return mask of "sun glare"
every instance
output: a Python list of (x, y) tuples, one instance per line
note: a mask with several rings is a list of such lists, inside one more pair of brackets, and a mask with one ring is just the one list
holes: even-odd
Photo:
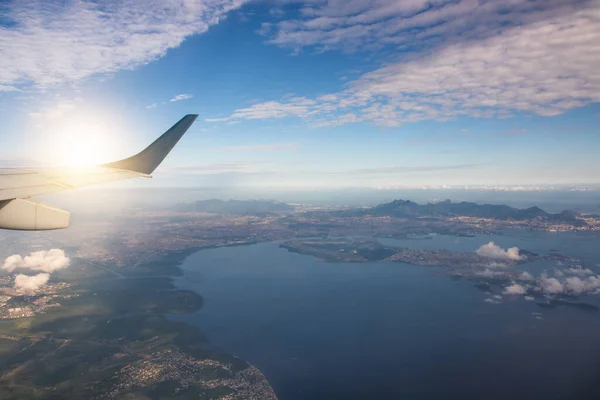
[(107, 135), (103, 135), (99, 132), (83, 128), (75, 133), (66, 133), (64, 136), (66, 141), (58, 146), (64, 146), (63, 149), (60, 164), (67, 166), (74, 166), (76, 167), (97, 165), (109, 161), (110, 157), (110, 151), (109, 144), (107, 140)]
[(113, 161), (116, 144), (114, 138), (115, 127), (108, 118), (97, 115), (87, 115), (81, 114), (77, 116), (73, 116), (52, 121), (47, 126), (43, 127), (45, 142), (43, 150), (46, 154), (46, 159), (55, 165), (63, 167), (80, 167), (91, 166)]

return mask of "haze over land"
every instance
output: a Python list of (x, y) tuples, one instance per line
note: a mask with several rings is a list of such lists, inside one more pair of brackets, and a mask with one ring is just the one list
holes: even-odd
[[(163, 398), (325, 400), (356, 398), (600, 399), (600, 318), (600, 135), (600, 0), (160, 0), (84, 1), (0, 0), (0, 168), (31, 167), (55, 188), (56, 175), (42, 167), (58, 166), (72, 173), (136, 154), (182, 117), (198, 118), (150, 179), (142, 179), (33, 198), (72, 211), (69, 230), (44, 232), (0, 232), (0, 399), (98, 399)], [(31, 170), (18, 170), (28, 188), (40, 188)]]

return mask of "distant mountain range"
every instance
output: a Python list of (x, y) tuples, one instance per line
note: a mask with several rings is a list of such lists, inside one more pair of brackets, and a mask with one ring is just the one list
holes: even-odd
[(423, 205), (407, 200), (395, 200), (389, 203), (382, 204), (372, 208), (348, 210), (340, 211), (340, 216), (358, 216), (363, 215), (382, 216), (405, 217), (443, 217), (460, 216), (486, 218), (504, 220), (508, 219), (519, 220), (529, 220), (537, 218), (541, 218), (550, 221), (576, 223), (578, 214), (572, 211), (565, 211), (555, 214), (548, 213), (538, 207), (532, 207), (524, 209), (519, 209), (505, 205), (479, 204), (468, 202), (453, 203), (452, 201), (448, 200), (436, 203), (430, 203)]
[[(460, 216), (495, 219), (500, 220), (525, 220), (541, 219), (551, 222), (562, 222), (579, 225), (586, 223), (579, 219), (580, 214), (572, 211), (564, 211), (555, 214), (549, 213), (538, 207), (520, 209), (505, 205), (481, 204), (469, 202), (460, 202), (456, 203), (449, 200), (435, 203), (419, 204), (409, 200), (394, 200), (394, 201), (369, 208), (355, 208), (337, 211), (315, 211), (306, 213), (304, 215), (348, 217), (375, 216), (387, 216), (401, 218), (446, 217)], [(194, 212), (237, 215), (253, 215), (257, 216), (286, 214), (294, 211), (295, 207), (285, 203), (265, 200), (226, 200), (213, 199), (209, 200), (202, 200), (190, 203), (182, 203), (175, 205), (172, 209), (177, 212), (187, 213)]]
[(174, 206), (173, 210), (179, 212), (197, 212), (221, 214), (246, 215), (260, 215), (285, 213), (293, 211), (294, 207), (288, 204), (271, 201), (261, 200), (227, 200), (212, 199), (208, 200), (202, 200), (190, 203), (181, 203)]

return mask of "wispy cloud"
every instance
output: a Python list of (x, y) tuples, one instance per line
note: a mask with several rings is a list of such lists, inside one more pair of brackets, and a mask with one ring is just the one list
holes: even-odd
[(157, 107), (158, 105), (158, 103), (153, 103), (151, 104), (146, 106), (145, 108), (148, 109), (153, 109)]
[(193, 95), (189, 94), (179, 94), (168, 100), (171, 102), (175, 102), (189, 99), (193, 97)]
[(80, 80), (95, 74), (111, 73), (124, 69), (131, 69), (162, 57), (170, 49), (179, 46), (186, 37), (207, 31), (210, 26), (218, 23), (228, 12), (241, 6), (246, 0), (200, 0), (196, 1), (130, 0), (115, 2), (73, 1), (50, 2), (39, 0), (14, 1), (3, 7), (3, 19), (10, 23), (0, 26), (0, 57), (3, 61), (0, 70), (0, 90), (13, 90), (19, 87), (31, 85), (41, 87)]
[(594, 6), (595, 1), (566, 2), (559, 0), (548, 0), (540, 4), (526, 0), (513, 0), (509, 3), (500, 1), (481, 2), (474, 0), (440, 0), (432, 1), (418, 0), (414, 1), (360, 0), (346, 1), (332, 0), (304, 1), (290, 0), (286, 1), (278, 0), (284, 3), (302, 3), (301, 8), (294, 18), (274, 23), (262, 23), (261, 32), (272, 44), (297, 50), (310, 46), (321, 51), (341, 50), (349, 52), (361, 49), (371, 49), (391, 45), (404, 49), (430, 47), (437, 45), (441, 42), (453, 42), (492, 36), (508, 27), (526, 25)]
[(550, 0), (544, 3), (516, 0), (507, 5), (503, 2), (480, 2), (471, 0), (430, 2), (394, 2), (358, 0), (344, 3), (331, 0), (307, 3), (301, 10), (301, 18), (263, 26), (263, 34), (271, 35), (271, 43), (294, 48), (312, 46), (327, 50), (382, 46), (394, 46), (404, 52), (403, 57), (349, 82), (345, 90), (313, 99), (302, 97), (260, 103), (234, 111), (227, 119), (264, 119), (299, 117), (318, 127), (329, 127), (366, 121), (383, 126), (393, 126), (425, 120), (443, 121), (462, 116), (482, 118), (506, 118), (522, 112), (546, 116), (553, 116), (600, 100), (600, 78), (595, 60), (600, 59), (600, 0), (565, 3), (557, 0)]
[(232, 162), (224, 162), (200, 165), (185, 165), (171, 168), (171, 172), (195, 175), (209, 175), (229, 173), (253, 173), (260, 172), (260, 168), (265, 163), (256, 161), (236, 161)]
[(519, 136), (527, 134), (531, 132), (529, 129), (521, 128), (517, 128), (519, 129), (512, 129), (504, 131), (499, 132), (495, 132), (488, 134), (491, 136)]
[(313, 108), (318, 104), (315, 100), (311, 100), (304, 97), (296, 97), (285, 101), (287, 103), (272, 101), (256, 104), (250, 107), (236, 110), (230, 117), (206, 119), (206, 122), (224, 122), (239, 119), (277, 119), (289, 117), (297, 117), (304, 118), (319, 112)]
[(475, 164), (460, 164), (456, 165), (427, 166), (400, 166), (398, 165), (382, 167), (358, 169), (344, 172), (342, 173), (355, 175), (362, 174), (398, 174), (403, 173), (426, 172), (433, 172), (451, 170), (467, 169), (481, 167), (481, 165)]
[(29, 115), (32, 118), (38, 120), (52, 120), (57, 119), (62, 117), (66, 114), (73, 110), (77, 107), (76, 103), (72, 101), (62, 101), (52, 106), (48, 109), (42, 111), (30, 112)]
[(223, 147), (219, 150), (225, 151), (240, 152), (250, 151), (251, 152), (258, 152), (265, 151), (267, 152), (272, 151), (291, 150), (295, 150), (300, 148), (301, 144), (298, 142), (289, 142), (285, 143), (281, 143), (261, 144), (252, 145), (230, 146)]

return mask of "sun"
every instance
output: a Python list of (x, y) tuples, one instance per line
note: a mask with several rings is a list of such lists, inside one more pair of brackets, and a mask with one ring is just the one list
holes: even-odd
[(107, 135), (105, 130), (98, 128), (81, 127), (73, 132), (65, 132), (62, 136), (63, 143), (58, 145), (62, 147), (59, 163), (64, 166), (75, 167), (89, 166), (98, 165), (110, 161), (111, 150), (109, 140), (109, 135)]
[(78, 113), (74, 115), (63, 116), (50, 121), (40, 128), (43, 139), (42, 150), (44, 154), (43, 158), (53, 165), (64, 167), (84, 167), (98, 165), (112, 161), (118, 146), (115, 137), (115, 126), (111, 118), (97, 113)]

